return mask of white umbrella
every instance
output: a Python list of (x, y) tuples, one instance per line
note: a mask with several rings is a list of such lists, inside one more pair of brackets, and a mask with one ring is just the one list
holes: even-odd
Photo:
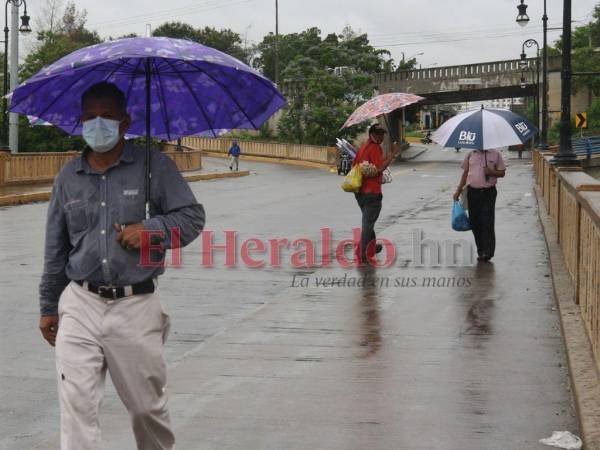
[(535, 136), (538, 130), (531, 122), (519, 115), (507, 109), (482, 109), (474, 110), (459, 114), (450, 119), (440, 126), (437, 131), (433, 133), (432, 140), (444, 147), (463, 148), (479, 150), (485, 150), (514, 145), (524, 144)]

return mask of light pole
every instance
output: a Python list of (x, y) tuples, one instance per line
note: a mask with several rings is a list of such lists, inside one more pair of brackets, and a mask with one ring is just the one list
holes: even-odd
[(572, 4), (571, 0), (564, 0), (563, 13), (563, 32), (562, 55), (561, 103), (561, 118), (559, 151), (555, 155), (550, 162), (555, 165), (579, 165), (577, 157), (573, 151), (571, 137), (572, 130), (571, 119), (571, 79), (572, 75), (571, 62), (572, 57), (571, 53), (572, 49), (572, 29), (571, 25), (572, 15)]
[[(542, 70), (543, 68), (542, 77), (542, 115), (541, 119), (542, 123), (541, 130), (541, 136), (539, 148), (545, 151), (548, 147), (548, 63), (547, 40), (548, 25), (547, 6), (547, 0), (544, 0), (544, 12), (542, 17), (543, 25)], [(526, 26), (530, 19), (527, 13), (527, 6), (524, 2), (524, 0), (520, 0), (520, 4), (518, 6), (518, 15), (516, 19), (517, 23), (521, 26)], [(538, 45), (538, 52), (539, 50), (539, 43)], [(529, 47), (534, 44), (530, 44)]]
[[(530, 48), (535, 45), (536, 49), (536, 61), (535, 74), (536, 96), (534, 104), (535, 110), (535, 118), (536, 126), (539, 125), (540, 118), (539, 115), (540, 75), (540, 47), (538, 42), (534, 39), (528, 39), (522, 43), (522, 51), (520, 57), (520, 67), (524, 70), (528, 68), (527, 57), (525, 51), (525, 47)], [(542, 131), (539, 146), (540, 149), (547, 148), (547, 142), (545, 139), (547, 136), (547, 130), (544, 130), (544, 126), (548, 126), (542, 119)], [(522, 88), (523, 86), (524, 79), (522, 79)], [(532, 76), (532, 82), (533, 80), (533, 74)], [(532, 68), (530, 68), (533, 73)]]
[[(8, 6), (10, 3), (12, 7), (17, 9), (24, 4), (24, 14), (21, 18), (21, 24), (18, 30), (23, 33), (28, 33), (32, 31), (29, 24), (30, 18), (27, 13), (27, 6), (25, 0), (6, 0), (5, 7), (4, 47), (3, 90), (2, 117), (2, 140), (1, 144), (5, 149), (8, 144), (8, 132), (7, 95), (9, 90), (8, 69), (8, 49), (9, 31), (8, 24)], [(11, 57), (13, 68), (15, 68), (19, 61), (14, 61), (14, 56), (18, 57), (15, 52), (13, 46), (13, 51)]]
[(275, 0), (275, 45), (275, 84), (278, 85), (279, 83), (279, 17), (278, 0)]
[[(413, 55), (408, 58), (409, 61), (413, 58), (417, 57), (415, 56), (420, 56), (424, 55), (424, 52), (420, 52)], [(401, 52), (402, 57), (401, 64), (404, 65), (405, 61), (405, 52)]]

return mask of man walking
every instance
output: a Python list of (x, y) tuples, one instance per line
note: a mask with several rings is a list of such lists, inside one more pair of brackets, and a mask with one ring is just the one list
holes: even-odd
[(467, 185), (467, 195), (469, 218), (477, 249), (479, 261), (488, 261), (493, 258), (495, 251), (495, 205), (497, 194), (496, 186), (498, 178), (505, 176), (506, 166), (499, 150), (475, 150), (466, 156), (461, 166), (463, 173), (453, 199), (457, 201), (463, 189)]
[(230, 155), (231, 159), (230, 170), (233, 170), (234, 165), (236, 173), (239, 169), (239, 158), (241, 151), (241, 150), (236, 140), (234, 140), (233, 139), (231, 148), (229, 150), (228, 154)]
[(152, 252), (153, 258), (140, 257), (159, 246), (148, 246), (149, 233), (161, 235), (164, 249), (185, 246), (198, 236), (204, 225), (205, 213), (171, 159), (159, 152), (152, 152), (151, 219), (144, 219), (145, 153), (123, 141), (131, 120), (127, 113), (124, 94), (113, 84), (102, 82), (91, 87), (82, 96), (82, 135), (89, 147), (82, 155), (65, 166), (55, 180), (47, 218), (44, 271), (40, 285), (41, 331), (44, 338), (55, 348), (61, 416), (61, 450), (89, 450), (99, 448), (101, 441), (98, 417), (107, 369), (121, 399), (129, 411), (138, 450), (172, 449), (174, 444), (167, 407), (166, 372), (162, 349), (169, 327), (169, 318), (163, 311), (156, 292), (158, 275), (163, 273), (164, 251)]
[(382, 207), (382, 183), (383, 173), (400, 151), (400, 146), (393, 142), (390, 155), (385, 157), (381, 147), (386, 131), (375, 123), (368, 130), (369, 137), (367, 142), (360, 148), (355, 158), (353, 166), (360, 164), (366, 161), (375, 166), (377, 170), (376, 175), (371, 177), (364, 176), (360, 191), (355, 196), (362, 213), (361, 241), (357, 251), (357, 256), (361, 264), (366, 264), (382, 249), (381, 245), (376, 244), (376, 236), (374, 228)]

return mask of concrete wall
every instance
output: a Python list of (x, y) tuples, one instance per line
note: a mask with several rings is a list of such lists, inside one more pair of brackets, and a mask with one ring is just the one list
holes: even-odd
[[(551, 127), (556, 123), (560, 122), (561, 110), (561, 85), (562, 81), (560, 72), (550, 72), (548, 77), (549, 83), (549, 100), (548, 104), (549, 112), (549, 126)], [(592, 99), (588, 89), (582, 89), (571, 97), (571, 112), (573, 116), (578, 113), (587, 111), (591, 104)]]
[(597, 367), (600, 368), (600, 283), (598, 283), (598, 267), (600, 267), (600, 182), (586, 174), (580, 169), (560, 168), (550, 164), (553, 154), (535, 151), (533, 156), (536, 180), (543, 197), (543, 204), (557, 229), (558, 239), (563, 253), (564, 261), (576, 291), (574, 301), (579, 307), (593, 351)]

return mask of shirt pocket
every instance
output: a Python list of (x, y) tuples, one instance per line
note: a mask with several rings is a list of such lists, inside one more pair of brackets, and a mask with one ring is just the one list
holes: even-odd
[(87, 203), (83, 201), (75, 201), (65, 205), (65, 211), (67, 226), (71, 235), (76, 234), (86, 230), (88, 226), (87, 207)]
[(119, 223), (122, 225), (129, 225), (141, 222), (145, 217), (145, 211), (143, 195), (139, 194), (133, 195), (121, 195), (119, 199)]

